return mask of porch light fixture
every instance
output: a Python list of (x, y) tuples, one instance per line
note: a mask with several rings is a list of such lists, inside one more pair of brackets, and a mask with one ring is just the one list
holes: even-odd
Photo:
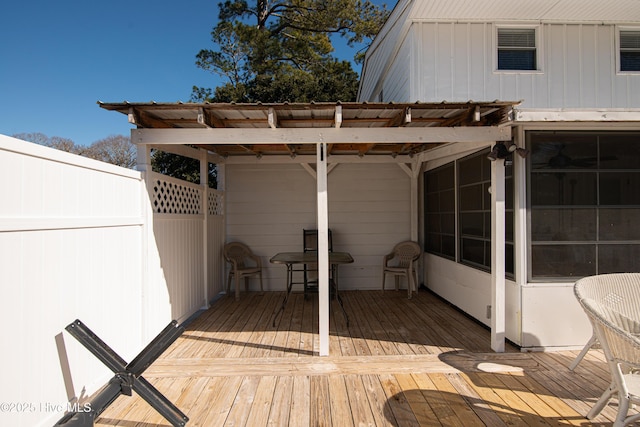
[(526, 158), (530, 152), (530, 150), (523, 148), (517, 147), (516, 150), (515, 150), (518, 155), (523, 158)]
[(515, 152), (522, 158), (526, 158), (529, 153), (528, 149), (521, 148), (517, 146), (515, 142), (513, 140), (505, 142), (506, 148), (507, 146), (508, 151), (512, 153)]
[(504, 144), (509, 152), (512, 153), (516, 151), (518, 147), (517, 146), (513, 140), (511, 140), (504, 143)]
[(495, 161), (498, 159), (503, 159), (510, 155), (511, 153), (505, 145), (504, 143), (500, 142), (494, 145), (490, 153), (487, 155), (487, 159), (491, 161)]
[(495, 144), (490, 152), (486, 157), (491, 161), (496, 161), (497, 159), (501, 159), (510, 160), (512, 153), (517, 153), (520, 157), (525, 158), (530, 154), (528, 149), (521, 148), (516, 145), (513, 141), (509, 141), (505, 143), (500, 142)]

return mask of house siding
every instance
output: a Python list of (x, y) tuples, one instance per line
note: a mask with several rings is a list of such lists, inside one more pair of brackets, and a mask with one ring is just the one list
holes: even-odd
[[(526, 3), (503, 0), (474, 1), (468, 0), (435, 0), (427, 2), (400, 0), (367, 54), (359, 96), (361, 101), (412, 102), (519, 101), (517, 117), (528, 117), (526, 113), (557, 111), (560, 118), (568, 111), (590, 112), (587, 117), (607, 119), (607, 109), (624, 112), (630, 119), (640, 106), (640, 72), (618, 72), (618, 30), (640, 26), (638, 4), (628, 0), (618, 0), (606, 3), (588, 0), (544, 0)], [(524, 212), (516, 232), (517, 280), (506, 284), (506, 337), (524, 348), (579, 347), (589, 338), (591, 330), (572, 294), (572, 283), (529, 283), (526, 221)], [(485, 311), (491, 297), (491, 275), (436, 256), (426, 255), (423, 274), (428, 287), (480, 321), (489, 324)], [(530, 71), (497, 71), (497, 28), (502, 26), (536, 28), (537, 69)], [(523, 144), (523, 129), (554, 129), (558, 124), (528, 122), (515, 136), (516, 143)], [(438, 159), (437, 154), (425, 153), (422, 159), (428, 169), (456, 159)], [(523, 176), (516, 186), (516, 197), (526, 212), (526, 182)], [(564, 122), (561, 129), (584, 129), (598, 127), (593, 123)], [(609, 123), (598, 128), (609, 130), (625, 127), (622, 123)], [(407, 75), (409, 92), (389, 89), (405, 84)], [(384, 88), (382, 100), (376, 98), (378, 88)], [(553, 300), (557, 310), (549, 310), (548, 300)], [(515, 162), (521, 170), (525, 164), (517, 158)], [(402, 53), (410, 49), (410, 62)], [(401, 69), (409, 63), (411, 70)], [(558, 324), (566, 325), (561, 331)]]
[(413, 58), (411, 54), (412, 49), (410, 41), (406, 41), (400, 48), (397, 54), (397, 59), (392, 65), (390, 69), (390, 73), (397, 77), (393, 79), (384, 81), (382, 87), (382, 91), (378, 93), (382, 96), (383, 100), (389, 99), (393, 100), (398, 99), (409, 99), (411, 93), (409, 84), (410, 80), (410, 74), (414, 67), (413, 64)]
[(520, 109), (559, 108), (640, 108), (640, 98), (632, 95), (640, 90), (640, 75), (616, 73), (616, 27), (612, 25), (568, 24), (547, 24), (536, 27), (540, 34), (538, 49), (540, 71), (526, 72), (497, 71), (495, 65), (496, 49), (494, 39), (496, 25), (485, 23), (418, 22), (409, 34), (416, 39), (420, 50), (415, 52), (417, 69), (416, 73), (420, 84), (409, 99), (393, 99), (393, 101), (413, 101), (436, 102), (444, 100), (465, 102), (469, 100), (482, 101), (494, 99), (522, 101)]
[[(490, 327), (491, 319), (487, 315), (487, 307), (491, 306), (491, 277), (490, 273), (478, 270), (435, 255), (426, 253), (424, 263), (425, 267), (424, 272), (426, 282), (429, 289), (450, 302), (482, 323)], [(505, 283), (505, 312), (506, 338), (515, 343), (521, 344), (520, 325), (520, 310), (521, 288), (512, 281), (508, 279)]]
[[(384, 33), (384, 37), (378, 36), (369, 49), (368, 49), (362, 73), (358, 97), (358, 101), (379, 101), (379, 96), (383, 87), (383, 81), (379, 77), (388, 74), (390, 70), (388, 68), (395, 59), (399, 47), (398, 45), (406, 40), (406, 33), (410, 26), (407, 20), (409, 15), (410, 9), (401, 1), (394, 9), (391, 15), (381, 33)], [(410, 72), (409, 68), (404, 63), (404, 67), (398, 68), (399, 63), (395, 63), (394, 70), (400, 74), (391, 74), (398, 77)], [(384, 100), (395, 100), (395, 99), (385, 95), (383, 90)], [(388, 95), (397, 96), (397, 93), (388, 92)], [(384, 83), (388, 84), (385, 79)]]
[[(388, 253), (395, 244), (410, 237), (410, 180), (407, 174), (396, 164), (357, 164), (345, 163), (333, 168), (328, 177), (329, 226), (332, 230), (334, 250), (350, 252), (354, 259), (354, 264), (340, 266), (340, 285), (342, 289), (380, 289), (382, 259), (380, 254)], [(264, 270), (265, 290), (283, 290), (286, 282), (284, 266), (270, 264), (269, 259), (278, 252), (302, 250), (302, 230), (316, 227), (316, 181), (300, 164), (278, 165), (228, 165), (226, 169), (228, 186), (226, 190), (227, 210), (227, 241), (240, 241), (249, 245), (262, 259)], [(257, 289), (258, 281), (251, 281), (251, 289)]]

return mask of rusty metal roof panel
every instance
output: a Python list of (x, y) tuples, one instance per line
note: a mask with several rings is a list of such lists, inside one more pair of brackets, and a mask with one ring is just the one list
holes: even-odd
[[(507, 123), (510, 119), (513, 108), (518, 102), (501, 101), (483, 102), (470, 102), (463, 103), (333, 103), (310, 103), (234, 104), (192, 103), (99, 103), (101, 108), (122, 113), (129, 116), (129, 121), (139, 128), (265, 128), (328, 128), (333, 127), (356, 128), (441, 127), (476, 126), (493, 126)], [(296, 144), (254, 144), (232, 145), (216, 144), (205, 147), (223, 156), (285, 154), (295, 155), (313, 153), (315, 149), (312, 145)], [(386, 155), (413, 154), (432, 148), (435, 144), (366, 143), (357, 143), (332, 144), (331, 154)]]

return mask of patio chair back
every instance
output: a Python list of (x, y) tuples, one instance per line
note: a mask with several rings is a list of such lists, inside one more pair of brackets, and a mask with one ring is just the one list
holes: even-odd
[[(579, 280), (580, 286), (574, 286), (574, 291), (576, 298), (580, 301), (586, 298), (594, 299), (607, 306), (626, 316), (640, 321), (640, 313), (631, 301), (638, 301), (638, 295), (629, 295), (630, 292), (640, 293), (640, 289), (631, 284), (638, 280), (638, 274), (630, 273), (619, 273), (617, 274), (609, 274), (586, 277)], [(569, 366), (569, 370), (574, 370), (587, 353), (597, 342), (597, 338), (594, 330), (593, 334), (580, 353), (572, 362)], [(623, 295), (628, 295), (630, 298), (623, 298)]]
[[(307, 299), (311, 293), (318, 293), (318, 282), (317, 273), (318, 269), (317, 264), (304, 264), (303, 268), (304, 298)], [(318, 229), (303, 229), (303, 252), (307, 252), (318, 253)], [(333, 249), (332, 233), (330, 228), (328, 229), (328, 251), (332, 253)], [(330, 268), (329, 276), (333, 276), (333, 269)]]
[(580, 301), (586, 298), (592, 299), (615, 311), (640, 322), (640, 311), (638, 305), (640, 301), (640, 273), (618, 273), (614, 274), (606, 274), (586, 277), (577, 281), (574, 287), (574, 291), (576, 298)]
[[(303, 229), (303, 252), (318, 252), (318, 229)], [(329, 252), (333, 252), (332, 235), (331, 229), (328, 229), (328, 248)]]
[(627, 417), (629, 407), (631, 403), (640, 403), (640, 273), (621, 273), (587, 277), (576, 282), (573, 291), (592, 324), (596, 338), (600, 342), (612, 376), (611, 384), (587, 415), (587, 418), (592, 419), (598, 415), (607, 404), (611, 397), (617, 394), (619, 402), (617, 417), (613, 427), (621, 427), (632, 421), (640, 418), (640, 413)]

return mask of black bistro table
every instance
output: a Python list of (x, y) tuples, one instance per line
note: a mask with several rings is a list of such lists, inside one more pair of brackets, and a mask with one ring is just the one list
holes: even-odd
[[(274, 313), (273, 326), (275, 326), (277, 317), (284, 309), (287, 303), (292, 290), (293, 284), (298, 283), (293, 281), (293, 274), (295, 270), (293, 266), (300, 265), (318, 264), (318, 254), (314, 252), (281, 252), (273, 256), (269, 261), (274, 264), (281, 264), (287, 266), (287, 291), (284, 299), (279, 309)], [(355, 261), (350, 254), (346, 252), (329, 252), (329, 262), (332, 274), (330, 278), (329, 284), (332, 295), (334, 295), (338, 301), (345, 317), (346, 325), (349, 326), (349, 319), (343, 305), (342, 300), (338, 292), (338, 282), (337, 265), (353, 263)]]

